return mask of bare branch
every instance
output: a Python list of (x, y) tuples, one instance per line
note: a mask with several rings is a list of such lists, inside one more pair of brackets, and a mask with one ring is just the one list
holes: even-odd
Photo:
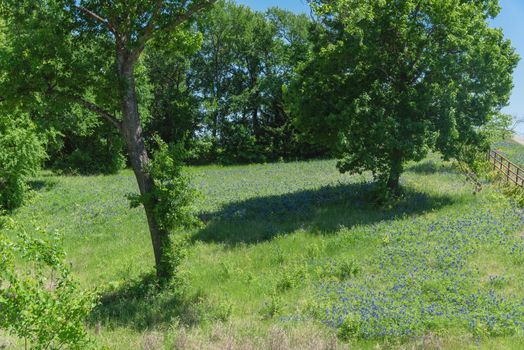
[(104, 18), (90, 10), (86, 8), (81, 6), (75, 5), (76, 8), (94, 19), (104, 25), (106, 25), (113, 34), (116, 35), (116, 31), (114, 26), (110, 23), (110, 21)]

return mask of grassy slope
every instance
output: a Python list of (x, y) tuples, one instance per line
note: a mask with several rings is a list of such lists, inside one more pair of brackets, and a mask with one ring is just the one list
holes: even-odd
[(516, 164), (524, 168), (524, 146), (518, 143), (513, 140), (507, 140), (499, 142), (494, 145), (494, 149), (498, 150), (503, 154), (510, 160)]
[[(469, 185), (447, 165), (433, 158), (408, 168), (402, 181), (408, 192), (404, 200), (390, 210), (377, 210), (366, 204), (366, 176), (339, 175), (333, 161), (227, 167), (201, 167), (190, 169), (205, 198), (199, 205), (207, 226), (191, 234), (195, 243), (182, 269), (188, 280), (183, 297), (169, 291), (153, 297), (140, 276), (152, 269), (152, 255), (146, 224), (140, 209), (129, 210), (124, 194), (137, 189), (130, 171), (107, 177), (57, 177), (44, 173), (32, 184), (39, 190), (34, 199), (16, 214), (17, 219), (30, 225), (38, 225), (61, 230), (65, 235), (65, 245), (76, 275), (85, 287), (97, 287), (108, 293), (90, 323), (97, 341), (114, 349), (177, 347), (224, 348), (231, 342), (249, 348), (269, 348), (278, 345), (291, 348), (327, 348), (333, 344), (334, 328), (323, 326), (344, 319), (357, 319), (346, 324), (347, 333), (375, 337), (371, 340), (351, 341), (358, 348), (374, 348), (377, 343), (383, 346), (423, 346), (505, 348), (524, 348), (521, 336), (506, 333), (504, 329), (523, 331), (512, 323), (523, 321), (524, 274), (523, 243), (519, 233), (522, 229), (522, 215), (490, 188), (474, 196)], [(420, 310), (432, 305), (438, 309), (433, 315), (427, 308), (423, 317)], [(499, 318), (490, 322), (490, 314)], [(381, 324), (390, 324), (384, 331)]]

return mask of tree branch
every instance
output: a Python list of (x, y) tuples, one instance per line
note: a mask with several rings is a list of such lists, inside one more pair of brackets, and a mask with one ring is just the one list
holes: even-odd
[(121, 122), (118, 121), (115, 116), (105, 110), (97, 105), (81, 97), (75, 96), (72, 99), (90, 111), (95, 113), (105, 119), (113, 125), (114, 125), (120, 132), (122, 127)]
[[(133, 50), (131, 59), (136, 61), (144, 49), (147, 42), (150, 40), (154, 33), (157, 18), (161, 12), (164, 2), (163, 0), (157, 0), (151, 17), (145, 27), (142, 35), (137, 39), (137, 47)], [(170, 32), (183, 23), (191, 18), (195, 14), (208, 7), (212, 6), (217, 0), (203, 0), (196, 3), (193, 2), (191, 7), (190, 5), (185, 12), (181, 14), (164, 29), (168, 32)]]
[(75, 8), (86, 14), (94, 19), (100, 23), (107, 26), (112, 33), (116, 36), (117, 34), (115, 28), (110, 22), (110, 21), (104, 18), (90, 10), (86, 8), (81, 6), (75, 5)]
[(138, 38), (138, 46), (136, 50), (139, 55), (141, 51), (142, 52), (147, 42), (152, 36), (154, 30), (155, 22), (162, 8), (163, 4), (163, 0), (157, 0), (154, 7), (153, 12), (148, 22), (145, 27), (143, 34)]
[(177, 27), (179, 25), (191, 18), (193, 15), (201, 11), (217, 2), (217, 0), (202, 0), (202, 2), (197, 2), (197, 4), (191, 4), (194, 6), (190, 6), (186, 11), (186, 12), (179, 15), (174, 22), (173, 21), (167, 29), (169, 31), (170, 31)]

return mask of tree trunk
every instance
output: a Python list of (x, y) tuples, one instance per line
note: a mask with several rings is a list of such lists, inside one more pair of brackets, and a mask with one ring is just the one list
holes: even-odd
[(399, 151), (394, 151), (391, 156), (390, 170), (387, 182), (387, 188), (390, 192), (392, 194), (396, 196), (400, 195), (401, 191), (400, 184), (399, 180), (403, 170), (403, 162), (402, 153)]
[(253, 132), (256, 139), (257, 143), (259, 142), (260, 128), (260, 126), (258, 116), (258, 106), (254, 106), (252, 110), (252, 118)]
[(251, 89), (255, 89), (254, 95), (251, 96), (251, 104), (252, 112), (251, 110), (252, 120), (253, 133), (257, 143), (259, 142), (260, 130), (260, 122), (258, 116), (259, 102), (258, 100), (260, 96), (260, 92), (256, 85), (257, 85), (258, 77), (254, 74), (250, 74), (251, 78)]
[[(123, 118), (121, 132), (127, 146), (129, 159), (137, 181), (139, 189), (141, 195), (146, 195), (152, 192), (154, 185), (153, 178), (143, 170), (149, 161), (141, 125), (137, 99), (133, 65), (126, 66), (122, 64), (119, 70), (123, 82), (122, 103)], [(170, 268), (170, 264), (168, 258), (170, 246), (169, 241), (169, 232), (160, 228), (154, 214), (154, 209), (155, 203), (146, 200), (144, 207), (147, 219), (153, 247), (156, 267), (157, 277), (162, 280), (167, 280), (171, 279), (173, 272)]]

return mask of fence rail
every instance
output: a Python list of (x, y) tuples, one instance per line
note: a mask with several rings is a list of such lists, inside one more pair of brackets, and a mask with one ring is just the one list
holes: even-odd
[(504, 174), (508, 182), (512, 182), (517, 185), (524, 188), (524, 169), (515, 164), (498, 152), (493, 150), (491, 150), (488, 155), (489, 162), (493, 165), (493, 169), (497, 169)]

